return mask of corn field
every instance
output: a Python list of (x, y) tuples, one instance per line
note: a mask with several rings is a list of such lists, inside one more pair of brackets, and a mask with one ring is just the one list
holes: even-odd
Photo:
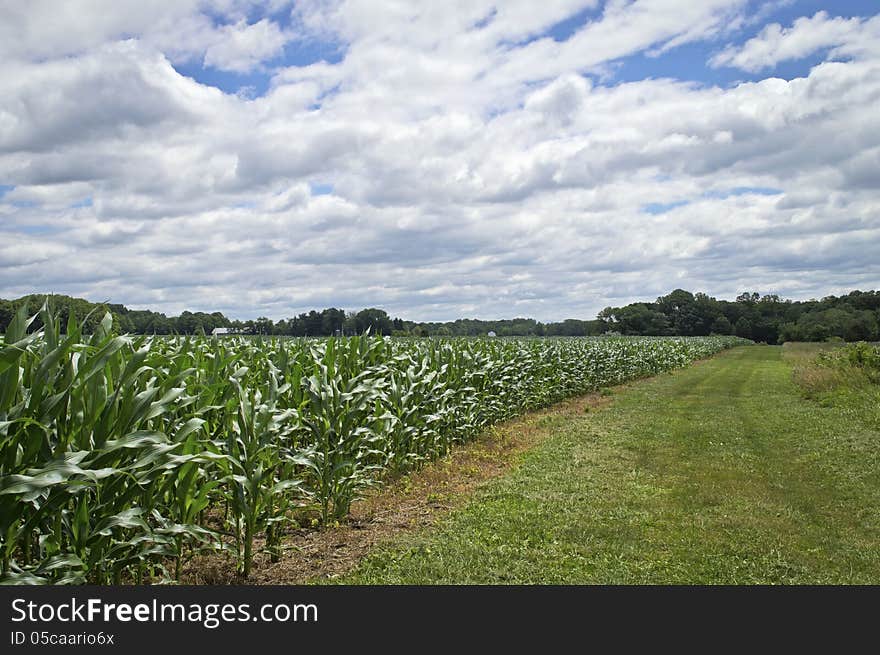
[(366, 336), (312, 340), (224, 338), (162, 338), (114, 334), (109, 313), (90, 336), (73, 318), (62, 328), (49, 310), (42, 309), (40, 330), (28, 331), (35, 318), (19, 312), (0, 344), (0, 552), (3, 583), (98, 584), (179, 580), (182, 564), (197, 554), (221, 551), (234, 558), (242, 575), (249, 575), (257, 546), (273, 558), (280, 556), (285, 533), (308, 514), (325, 524), (345, 518), (358, 495), (388, 475), (408, 471), (474, 437), (491, 424), (579, 393), (672, 369), (744, 341), (732, 337), (392, 340)]

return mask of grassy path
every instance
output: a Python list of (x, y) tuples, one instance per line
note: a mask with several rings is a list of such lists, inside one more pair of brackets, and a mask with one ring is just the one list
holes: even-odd
[(640, 382), (617, 391), (610, 407), (588, 413), (547, 417), (554, 435), (526, 456), (511, 473), (489, 484), (472, 502), (432, 529), (419, 533), (367, 558), (343, 583), (735, 583), (880, 583), (880, 433), (849, 406), (824, 404), (803, 398), (792, 381), (791, 368), (780, 347), (758, 346), (734, 349), (683, 371)]

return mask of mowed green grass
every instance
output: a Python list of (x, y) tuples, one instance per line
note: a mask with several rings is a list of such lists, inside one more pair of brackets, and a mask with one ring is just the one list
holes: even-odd
[(873, 401), (865, 395), (807, 399), (792, 380), (792, 362), (781, 347), (756, 346), (733, 349), (693, 367), (617, 389), (611, 406), (573, 417), (552, 417), (553, 436), (523, 458), (519, 466), (487, 486), (477, 498), (430, 531), (414, 535), (367, 558), (354, 573), (336, 582), (381, 584), (498, 583), (580, 584), (699, 583), (880, 583), (880, 428), (873, 413), (853, 404)]

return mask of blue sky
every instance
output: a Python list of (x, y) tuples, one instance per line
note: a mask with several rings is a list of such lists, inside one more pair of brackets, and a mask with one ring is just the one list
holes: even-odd
[(401, 3), (385, 0), (120, 0), (101, 12), (85, 1), (33, 0), (8, 11), (0, 30), (0, 298), (51, 291), (175, 313), (186, 309), (279, 319), (313, 308), (380, 306), (407, 319), (433, 320), (475, 317), (591, 318), (605, 306), (650, 299), (679, 286), (729, 299), (746, 290), (804, 299), (880, 285), (880, 139), (880, 18), (876, 1), (635, 0), (481, 0)]
[[(612, 69), (604, 82), (615, 83), (665, 77), (708, 85), (727, 86), (738, 82), (761, 80), (762, 75), (726, 67), (711, 67), (706, 64), (719, 47), (719, 40), (707, 39), (675, 47), (661, 54), (645, 51), (615, 60), (610, 64)], [(335, 39), (323, 40), (308, 36), (287, 43), (281, 54), (265, 61), (259, 69), (246, 72), (224, 71), (205, 65), (198, 58), (174, 66), (179, 72), (201, 83), (217, 87), (228, 93), (245, 93), (250, 97), (263, 95), (269, 90), (273, 71), (279, 67), (304, 66), (318, 62), (338, 63), (345, 57), (345, 44)], [(722, 42), (729, 44), (740, 44), (753, 37), (768, 23), (788, 25), (799, 17), (812, 15), (823, 10), (833, 17), (871, 16), (877, 13), (877, 3), (871, 0), (840, 0), (836, 2), (824, 2), (820, 0), (784, 0), (780, 1), (750, 0), (745, 15), (761, 14), (761, 20), (738, 29)], [(519, 42), (523, 44), (542, 38), (552, 38), (557, 41), (566, 41), (588, 22), (601, 16), (606, 2), (601, 2), (596, 6), (577, 11), (547, 29)], [(819, 51), (805, 58), (779, 63), (773, 75), (786, 79), (805, 76), (812, 67), (823, 60), (824, 52)], [(253, 8), (247, 15), (250, 23), (267, 17), (283, 28), (295, 30), (290, 11), (260, 12)], [(226, 20), (223, 15), (215, 14), (210, 17), (218, 27)]]
[[(213, 67), (204, 65), (204, 61), (196, 59), (177, 64), (175, 68), (180, 74), (190, 77), (203, 84), (213, 86), (232, 94), (243, 93), (250, 97), (257, 97), (265, 94), (269, 88), (273, 70), (279, 67), (304, 66), (318, 62), (339, 63), (344, 56), (344, 45), (334, 42), (322, 42), (311, 38), (304, 41), (292, 41), (284, 45), (282, 53), (263, 62), (259, 68), (245, 72), (219, 70)], [(289, 20), (278, 21), (279, 26), (289, 25)]]
[[(682, 45), (658, 56), (642, 53), (623, 59), (615, 72), (614, 79), (620, 81), (635, 81), (650, 77), (668, 77), (711, 85), (726, 86), (743, 81), (756, 81), (762, 79), (763, 75), (726, 67), (711, 67), (706, 64), (719, 48), (719, 41), (709, 40)], [(831, 16), (851, 17), (856, 16), (873, 16), (877, 11), (877, 4), (868, 0), (842, 0), (838, 2), (823, 2), (815, 0), (797, 0), (774, 7), (774, 3), (753, 0), (749, 4), (751, 13), (756, 13), (767, 7), (771, 7), (761, 21), (742, 28), (731, 35), (730, 43), (741, 44), (757, 35), (767, 23), (790, 25), (797, 17), (814, 15), (817, 11), (825, 11)], [(825, 52), (817, 52), (807, 57), (780, 63), (773, 72), (774, 76), (789, 80), (807, 75), (811, 68), (823, 60)]]

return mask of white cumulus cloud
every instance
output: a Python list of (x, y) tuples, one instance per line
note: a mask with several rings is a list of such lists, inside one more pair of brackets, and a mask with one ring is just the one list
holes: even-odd
[[(167, 311), (218, 310), (235, 317), (270, 316), (276, 320), (311, 308), (380, 306), (413, 320), (528, 315), (544, 320), (592, 317), (604, 306), (655, 297), (679, 286), (730, 298), (747, 289), (804, 297), (880, 286), (880, 111), (880, 54), (876, 49), (876, 17), (843, 19), (820, 13), (784, 28), (769, 26), (713, 61), (756, 71), (819, 51), (824, 61), (792, 79), (755, 75), (748, 81), (724, 86), (671, 76), (620, 81), (613, 76), (615, 62), (634, 53), (662, 57), (684, 42), (728, 43), (753, 17), (746, 2), (664, 0), (407, 2), (384, 0), (307, 0), (299, 3), (220, 0), (210, 3), (42, 3), (19, 4), (0, 25), (0, 284), (0, 298), (45, 290)], [(179, 74), (179, 62), (265, 76), (267, 92), (252, 99)], [(338, 56), (309, 64), (282, 63), (287, 43), (307, 48), (321, 43)], [(565, 35), (548, 31), (576, 15)]]
[(729, 66), (752, 72), (773, 68), (780, 62), (802, 59), (822, 50), (831, 49), (829, 57), (877, 56), (880, 52), (880, 17), (866, 18), (856, 18), (830, 17), (826, 11), (820, 11), (811, 17), (802, 17), (795, 20), (791, 27), (785, 28), (777, 22), (764, 27), (759, 34), (742, 45), (729, 47), (711, 59), (711, 64), (716, 67)]

